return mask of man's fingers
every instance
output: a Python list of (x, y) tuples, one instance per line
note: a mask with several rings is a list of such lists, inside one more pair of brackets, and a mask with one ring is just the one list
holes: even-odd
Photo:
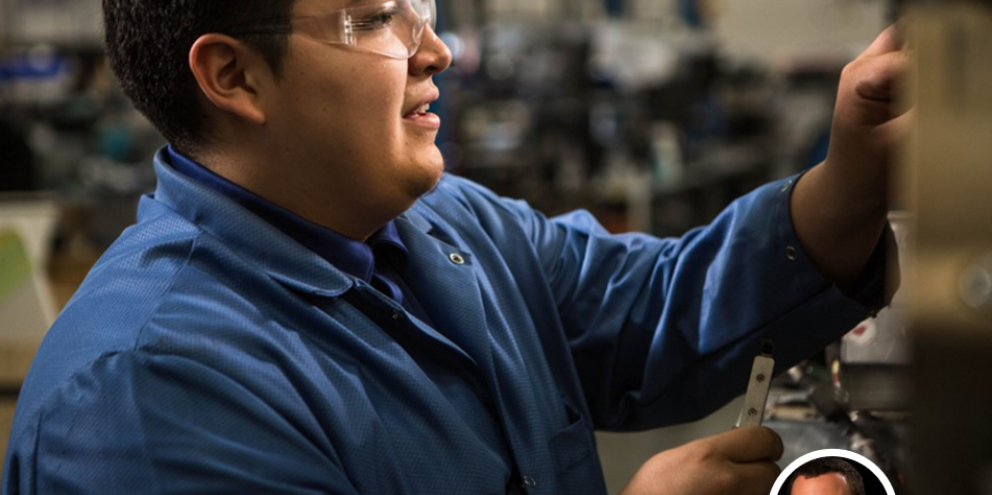
[(737, 463), (749, 463), (768, 460), (778, 460), (781, 456), (784, 449), (782, 441), (778, 434), (766, 427), (742, 427), (714, 436), (706, 438), (702, 442), (708, 442), (710, 447), (732, 462)]
[(899, 51), (903, 47), (904, 43), (899, 30), (894, 24), (887, 27), (862, 54), (866, 56), (876, 56), (891, 52)]
[(856, 80), (854, 89), (858, 96), (867, 100), (888, 102), (892, 100), (894, 91), (898, 81), (906, 75), (910, 67), (910, 61), (905, 52), (890, 52), (875, 57), (865, 58), (852, 64), (851, 68), (859, 68), (858, 73), (860, 77)]

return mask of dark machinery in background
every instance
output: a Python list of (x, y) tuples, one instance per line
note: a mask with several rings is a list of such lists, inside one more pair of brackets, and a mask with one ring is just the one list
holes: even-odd
[[(727, 64), (696, 8), (667, 12), (659, 1), (651, 12), (659, 18), (646, 21), (629, 19), (635, 2), (614, 2), (594, 20), (583, 16), (579, 2), (559, 2), (562, 11), (548, 19), (508, 20), (490, 29), (483, 2), (445, 2), (440, 21), (456, 54), (455, 68), (439, 78), (445, 98), (440, 108), (448, 125), (438, 140), (450, 169), (507, 195), (523, 198), (549, 214), (580, 208), (592, 209), (612, 231), (641, 230), (661, 235), (676, 235), (709, 221), (733, 199), (772, 178), (783, 159), (775, 136), (779, 110), (790, 107), (777, 97), (770, 75), (759, 65)], [(836, 79), (840, 66), (797, 75), (794, 80), (808, 89), (812, 78)], [(616, 15), (624, 22), (622, 30), (610, 25)]]

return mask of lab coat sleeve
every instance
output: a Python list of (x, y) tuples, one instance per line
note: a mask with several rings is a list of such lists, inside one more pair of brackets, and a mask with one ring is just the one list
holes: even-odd
[(808, 259), (792, 228), (789, 200), (796, 178), (771, 183), (734, 202), (708, 226), (690, 231), (680, 238), (664, 239), (638, 234), (609, 235), (588, 212), (581, 211), (548, 220), (519, 201), (505, 203), (526, 231), (553, 294), (571, 353), (594, 421), (600, 429), (637, 430), (699, 419), (745, 391), (750, 366), (764, 339), (771, 339), (776, 347), (777, 373), (828, 345), (884, 304), (885, 249), (878, 249), (858, 283), (843, 290), (824, 278)]
[(234, 379), (206, 365), (184, 357), (157, 355), (136, 351), (104, 355), (67, 382), (41, 407), (32, 435), (22, 435), (18, 441), (35, 443), (36, 449), (15, 449), (45, 460), (11, 459), (10, 467), (16, 472), (20, 466), (33, 466), (38, 470), (7, 473), (13, 478), (7, 487), (20, 494), (47, 493), (73, 494), (94, 493), (285, 493), (358, 494), (336, 460), (336, 454), (301, 434), (301, 429), (290, 420), (294, 415), (275, 410)]

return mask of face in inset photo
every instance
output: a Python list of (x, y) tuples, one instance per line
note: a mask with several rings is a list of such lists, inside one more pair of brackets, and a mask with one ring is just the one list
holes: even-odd
[(805, 456), (781, 473), (783, 478), (776, 484), (779, 488), (775, 495), (892, 495), (891, 483), (881, 481), (878, 468), (865, 459), (865, 464), (856, 459), (857, 455), (845, 452), (843, 456), (833, 456), (823, 450), (824, 456), (815, 456), (816, 453)]

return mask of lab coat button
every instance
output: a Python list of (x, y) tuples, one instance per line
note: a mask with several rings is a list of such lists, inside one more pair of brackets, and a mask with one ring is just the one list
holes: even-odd
[(790, 261), (796, 261), (798, 258), (798, 254), (797, 250), (793, 247), (789, 245), (786, 249), (786, 253), (787, 257)]
[(529, 488), (533, 488), (537, 486), (537, 482), (533, 477), (529, 476), (524, 476), (523, 478), (523, 482), (524, 486)]
[(466, 262), (465, 261), (464, 257), (457, 253), (454, 253), (450, 254), (449, 258), (451, 262), (457, 265), (462, 265)]

